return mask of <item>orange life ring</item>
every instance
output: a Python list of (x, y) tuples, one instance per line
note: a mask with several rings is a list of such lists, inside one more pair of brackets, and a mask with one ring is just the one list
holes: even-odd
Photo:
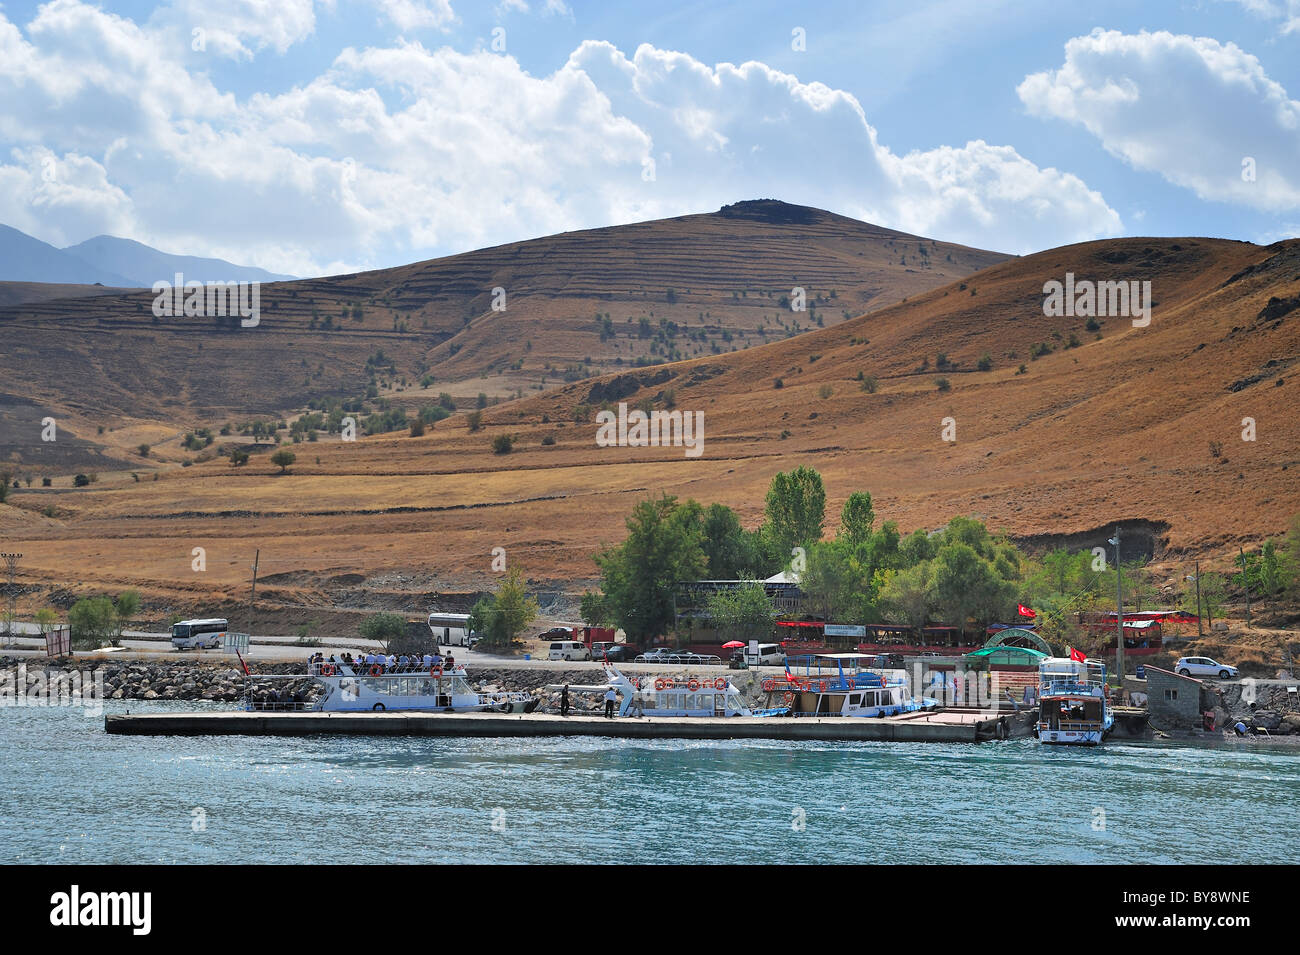
[(850, 676), (847, 680), (847, 684), (849, 689), (855, 689), (855, 679)]
[(328, 676), (332, 676), (334, 673), (334, 667), (330, 664), (326, 663), (321, 665), (319, 671), (321, 675)]
[(824, 681), (820, 681), (820, 686), (819, 684), (820, 692), (827, 693), (828, 686), (827, 681), (822, 680)]
[(378, 676), (382, 674), (383, 670), (378, 664), (373, 664), (370, 668), (369, 672), (371, 676)]
[(690, 692), (695, 692), (699, 690), (700, 685), (698, 680), (692, 677), (688, 682), (687, 687)]
[(721, 691), (726, 689), (727, 684), (725, 678), (717, 678), (714, 683), (715, 690)]
[(656, 679), (655, 683), (655, 687), (656, 691), (663, 691), (665, 688), (665, 680), (661, 678), (662, 679)]
[(434, 678), (440, 678), (443, 672), (441, 665), (433, 665), (430, 669), (430, 676)]
[(769, 693), (775, 691), (775, 680), (771, 678), (765, 678), (761, 684), (763, 691)]

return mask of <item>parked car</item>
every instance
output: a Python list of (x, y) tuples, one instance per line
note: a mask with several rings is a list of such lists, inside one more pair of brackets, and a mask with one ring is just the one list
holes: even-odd
[(573, 635), (569, 628), (556, 627), (548, 630), (538, 635), (538, 640), (548, 641), (571, 640)]
[(611, 641), (595, 641), (590, 646), (592, 658), (598, 660), (607, 659), (612, 662), (631, 660), (635, 654), (626, 644), (622, 644)]
[(638, 659), (645, 662), (658, 663), (666, 663), (670, 662), (670, 657), (674, 656), (677, 652), (674, 648), (660, 646), (652, 648), (639, 656)]
[(1217, 677), (1221, 679), (1235, 679), (1238, 675), (1238, 669), (1232, 666), (1221, 664), (1208, 657), (1185, 657), (1179, 659), (1174, 668), (1177, 673), (1184, 676), (1201, 677)]
[(585, 643), (569, 640), (571, 641), (557, 641), (550, 644), (548, 655), (548, 660), (555, 661), (561, 660), (566, 661), (584, 660), (589, 662), (593, 656)]

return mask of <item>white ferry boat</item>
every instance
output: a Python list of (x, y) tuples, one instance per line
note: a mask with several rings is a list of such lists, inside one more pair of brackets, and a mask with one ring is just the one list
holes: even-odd
[(1104, 664), (1098, 661), (1048, 657), (1039, 663), (1040, 718), (1034, 729), (1041, 744), (1099, 745), (1112, 728), (1114, 720), (1106, 690), (1106, 673)]
[(761, 687), (770, 692), (783, 691), (789, 710), (796, 716), (833, 716), (879, 718), (939, 708), (939, 701), (929, 698), (919, 698), (912, 695), (905, 670), (864, 666), (861, 661), (875, 655), (850, 653), (829, 653), (794, 657), (787, 662), (785, 680), (765, 679)]
[(290, 710), (336, 712), (386, 711), (531, 712), (539, 702), (529, 694), (521, 692), (479, 693), (470, 686), (464, 665), (445, 668), (436, 665), (426, 669), (421, 666), (387, 667), (380, 665), (355, 665), (325, 662), (310, 664), (307, 674), (272, 675), (258, 676), (258, 680), (293, 682), (310, 679), (324, 686), (323, 694), (310, 702), (288, 699), (254, 700), (251, 695), (251, 682), (245, 697), (245, 709), (261, 711)]
[[(757, 717), (787, 715), (787, 708), (753, 710), (747, 706), (740, 690), (726, 677), (664, 676), (629, 678), (610, 663), (603, 666), (607, 682), (599, 685), (567, 686), (571, 693), (602, 693), (614, 688), (620, 699), (618, 716), (673, 717)], [(562, 688), (559, 684), (549, 687), (554, 691)]]

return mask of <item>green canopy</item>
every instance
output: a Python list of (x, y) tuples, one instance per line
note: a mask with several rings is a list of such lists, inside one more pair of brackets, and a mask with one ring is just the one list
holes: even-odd
[(992, 664), (1035, 666), (1049, 655), (1036, 649), (1014, 646), (987, 646), (965, 655), (965, 659), (978, 660)]

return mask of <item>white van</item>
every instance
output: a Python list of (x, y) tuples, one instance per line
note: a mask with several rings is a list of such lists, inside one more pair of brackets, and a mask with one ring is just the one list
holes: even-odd
[(591, 653), (586, 644), (576, 641), (557, 641), (550, 644), (548, 660), (553, 661), (561, 660), (566, 661), (584, 660), (589, 662), (592, 658)]
[(203, 648), (216, 649), (221, 648), (228, 626), (227, 619), (211, 618), (179, 621), (171, 627), (171, 642), (176, 650)]
[(786, 662), (786, 653), (780, 644), (772, 643), (766, 643), (758, 644), (756, 650), (752, 642), (746, 650), (746, 659), (750, 666), (784, 666)]

